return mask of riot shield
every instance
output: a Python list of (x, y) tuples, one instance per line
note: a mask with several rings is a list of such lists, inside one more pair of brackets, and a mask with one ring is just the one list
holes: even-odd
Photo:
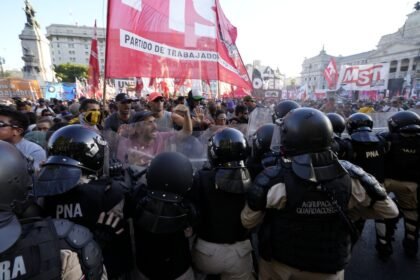
[(137, 174), (147, 168), (152, 159), (162, 152), (180, 152), (189, 158), (193, 164), (195, 170), (201, 168), (207, 161), (207, 145), (208, 137), (212, 134), (210, 131), (216, 129), (213, 127), (208, 130), (201, 132), (198, 137), (186, 134), (182, 130), (158, 131), (156, 124), (152, 123), (139, 122), (121, 126), (118, 133), (107, 131), (103, 133), (110, 146), (111, 158), (115, 158), (122, 162), (125, 168), (135, 169)]
[(272, 123), (272, 114), (269, 108), (267, 107), (257, 107), (250, 113), (246, 133), (244, 133), (244, 134), (250, 144), (252, 140), (252, 137), (258, 129), (260, 127), (265, 124), (270, 123)]

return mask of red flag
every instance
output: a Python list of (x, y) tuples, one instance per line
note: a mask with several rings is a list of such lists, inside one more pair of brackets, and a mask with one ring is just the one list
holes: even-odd
[(143, 81), (141, 77), (137, 77), (139, 78), (136, 78), (136, 85), (135, 89), (137, 96), (141, 96), (141, 92), (144, 86)]
[(251, 84), (246, 70), (235, 44), (237, 33), (236, 28), (228, 21), (221, 8), (218, 0), (206, 1), (178, 0), (153, 0), (131, 1), (109, 0), (107, 27), (107, 78), (126, 78), (136, 76), (162, 78), (166, 77), (188, 79), (219, 80), (244, 88), (251, 89)]
[(100, 73), (98, 59), (97, 37), (96, 26), (96, 21), (95, 19), (94, 31), (94, 35), (92, 39), (91, 46), (91, 51), (89, 60), (88, 79), (89, 91), (92, 97), (95, 98), (96, 94), (99, 89), (99, 79)]
[(152, 88), (155, 88), (155, 80), (157, 79), (153, 78), (150, 78), (148, 87), (150, 88), (154, 87)]
[(332, 56), (331, 59), (324, 71), (324, 76), (328, 84), (328, 88), (332, 89), (333, 88), (335, 87), (338, 79), (338, 73), (335, 59)]

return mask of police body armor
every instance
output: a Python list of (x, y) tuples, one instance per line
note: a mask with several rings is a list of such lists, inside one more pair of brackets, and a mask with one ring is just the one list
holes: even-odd
[[(102, 212), (108, 212), (120, 203), (122, 208), (126, 190), (121, 181), (111, 181), (107, 179), (101, 179), (99, 180), (92, 180), (88, 183), (84, 184), (79, 184), (64, 193), (44, 197), (44, 205), (46, 213), (56, 218), (67, 219), (87, 227), (94, 232), (98, 218)], [(112, 243), (103, 248), (104, 261), (109, 277), (115, 277), (124, 273), (130, 269), (132, 265), (131, 258), (131, 247), (128, 224), (123, 224), (124, 230), (121, 234), (117, 235)]]
[(266, 169), (256, 179), (253, 187), (249, 193), (248, 201), (250, 208), (255, 211), (265, 209), (267, 201), (267, 193), (271, 186), (280, 183), (285, 183), (287, 198), (286, 206), (283, 210), (266, 209), (266, 215), (260, 231), (260, 248), (261, 256), (267, 260), (273, 259), (301, 270), (328, 273), (334, 273), (344, 268), (350, 258), (351, 239), (348, 226), (340, 215), (339, 207), (345, 214), (351, 193), (351, 179), (330, 150), (322, 153), (301, 155), (286, 161), (282, 161), (280, 165)]
[(227, 244), (232, 244), (239, 241), (242, 241), (248, 238), (248, 231), (241, 225), (240, 214), (245, 204), (245, 194), (247, 190), (251, 185), (251, 180), (250, 175), (247, 169), (242, 167), (236, 168), (219, 168), (199, 171), (197, 176), (198, 184), (194, 190), (194, 194), (197, 204), (200, 208), (200, 217), (203, 222), (199, 225), (198, 232), (198, 237), (211, 243)]
[(371, 132), (367, 131), (359, 131), (351, 134), (350, 138), (351, 146), (350, 150), (346, 159), (355, 164), (363, 168), (367, 172), (375, 176), (379, 182), (383, 183), (385, 178), (385, 155), (387, 151), (387, 145), (385, 140), (381, 137)]
[(80, 264), (86, 279), (101, 279), (103, 271), (101, 250), (96, 242), (93, 241), (93, 237), (90, 231), (83, 227), (66, 220), (42, 220), (33, 218), (22, 224), (22, 232), (20, 237), (11, 248), (4, 252), (0, 253), (0, 263), (2, 268), (0, 279), (21, 279), (44, 280), (61, 279), (62, 273), (60, 250), (70, 250), (78, 254)]
[(418, 134), (410, 136), (403, 136), (397, 133), (388, 133), (383, 135), (387, 140), (391, 142), (390, 151), (386, 157), (386, 170), (387, 178), (391, 178), (396, 180), (405, 181), (420, 182), (420, 176), (418, 168), (420, 164), (420, 135)]
[(344, 139), (336, 134), (334, 134), (333, 141), (331, 145), (331, 147), (332, 151), (336, 153), (337, 157), (340, 159), (347, 159), (348, 157), (348, 155), (351, 150), (351, 146), (347, 139), (348, 138)]
[(191, 265), (191, 255), (189, 249), (188, 239), (184, 236), (184, 230), (193, 224), (196, 215), (193, 205), (186, 200), (183, 196), (172, 193), (155, 190), (146, 190), (144, 185), (137, 189), (138, 193), (135, 200), (138, 201), (135, 212), (135, 218), (134, 220), (135, 228), (137, 259), (137, 265), (140, 271), (150, 279), (175, 279), (183, 274)]

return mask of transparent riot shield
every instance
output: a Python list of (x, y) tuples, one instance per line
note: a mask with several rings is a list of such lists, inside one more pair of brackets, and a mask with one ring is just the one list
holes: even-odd
[(246, 133), (244, 133), (249, 143), (251, 143), (252, 139), (252, 137), (258, 129), (260, 127), (265, 124), (273, 122), (272, 118), (272, 114), (269, 108), (267, 107), (257, 107), (250, 113)]
[(275, 121), (275, 125), (271, 142), (271, 146), (270, 147), (271, 151), (275, 153), (280, 154), (281, 136), (281, 127), (282, 119), (278, 119)]
[(388, 119), (396, 112), (376, 112), (369, 114), (371, 117), (373, 121), (373, 131), (376, 132), (383, 132), (388, 130)]

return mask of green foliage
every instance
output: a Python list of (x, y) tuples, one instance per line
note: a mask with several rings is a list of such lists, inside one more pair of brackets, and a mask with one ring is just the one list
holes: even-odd
[(56, 72), (56, 77), (62, 81), (63, 82), (70, 82), (74, 83), (75, 82), (75, 78), (81, 79), (83, 78), (87, 78), (88, 67), (83, 65), (67, 63), (65, 64), (61, 64), (55, 67), (54, 71)]

